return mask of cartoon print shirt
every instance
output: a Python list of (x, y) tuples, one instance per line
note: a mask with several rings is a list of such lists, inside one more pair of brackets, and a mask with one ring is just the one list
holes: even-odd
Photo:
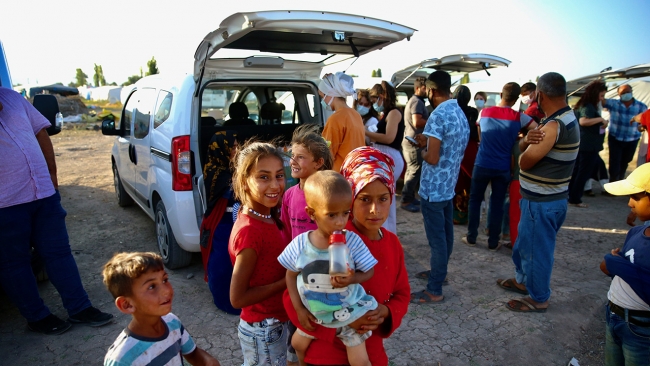
[[(321, 250), (313, 246), (309, 239), (309, 231), (295, 237), (278, 258), (279, 263), (287, 269), (294, 272), (300, 272), (297, 278), (297, 287), (304, 305), (319, 321), (324, 327), (337, 328), (348, 325), (362, 316), (368, 311), (377, 308), (377, 302), (372, 296), (368, 295), (360, 284), (353, 284), (344, 288), (333, 288), (330, 283), (329, 266), (329, 250)], [(373, 268), (377, 262), (359, 236), (351, 231), (346, 231), (346, 241), (350, 251), (348, 260), (351, 269), (366, 272)]]

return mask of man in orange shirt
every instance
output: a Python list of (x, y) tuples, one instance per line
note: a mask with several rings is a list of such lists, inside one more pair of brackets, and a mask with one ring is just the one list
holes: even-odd
[[(642, 131), (647, 130), (650, 125), (650, 109), (642, 113), (640, 113), (635, 116), (630, 120), (630, 124), (637, 123), (639, 123), (639, 131)], [(650, 154), (646, 154), (646, 162), (650, 162)], [(650, 146), (649, 149), (650, 151)]]
[(334, 74), (328, 74), (324, 76), (319, 85), (319, 95), (321, 98), (321, 105), (324, 111), (327, 110), (333, 111), (332, 115), (328, 118), (322, 134), (324, 139), (329, 143), (331, 152), (334, 159), (333, 170), (338, 172), (340, 169), (345, 158), (349, 152), (357, 148), (365, 145), (365, 140), (364, 125), (360, 114), (354, 109), (348, 106), (345, 98), (352, 95), (356, 96), (353, 79), (349, 76), (341, 72)]

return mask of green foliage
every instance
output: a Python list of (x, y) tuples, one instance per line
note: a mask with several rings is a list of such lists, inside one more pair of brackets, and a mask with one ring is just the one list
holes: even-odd
[(81, 68), (77, 68), (75, 78), (76, 82), (74, 82), (75, 86), (80, 86), (87, 85), (88, 81), (87, 82), (88, 76), (88, 75), (83, 72)]
[(377, 71), (373, 69), (371, 75), (371, 77), (377, 77)]
[(94, 73), (93, 77), (94, 85), (97, 87), (101, 86), (105, 86), (107, 84), (105, 78), (103, 74), (103, 70), (101, 65), (94, 64)]
[(376, 72), (376, 77), (382, 77), (382, 72), (380, 68), (378, 68)]
[(107, 85), (113, 86), (117, 86), (117, 83), (116, 82), (112, 82), (109, 84)]
[(152, 59), (147, 62), (147, 66), (148, 70), (146, 73), (146, 76), (158, 74), (159, 73), (159, 69), (157, 67), (157, 63), (154, 57), (152, 57)]
[(68, 82), (68, 87), (77, 87), (76, 83), (74, 82), (70, 82), (69, 84)]
[(470, 82), (470, 79), (469, 74), (464, 74), (460, 81), (460, 85), (466, 84)]
[(121, 86), (125, 86), (130, 85), (135, 83), (143, 77), (140, 75), (133, 75), (129, 77), (128, 77), (126, 82), (122, 83)]

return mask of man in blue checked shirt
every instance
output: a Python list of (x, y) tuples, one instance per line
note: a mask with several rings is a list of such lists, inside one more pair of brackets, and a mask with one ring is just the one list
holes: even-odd
[(634, 116), (647, 110), (647, 106), (633, 98), (632, 89), (630, 85), (626, 84), (618, 87), (618, 94), (621, 99), (606, 99), (604, 103), (603, 107), (608, 109), (610, 113), (610, 120), (608, 141), (609, 149), (609, 166), (610, 182), (614, 182), (625, 178), (625, 173), (629, 163), (633, 158), (637, 147), (640, 136), (638, 129), (638, 123), (629, 123)]

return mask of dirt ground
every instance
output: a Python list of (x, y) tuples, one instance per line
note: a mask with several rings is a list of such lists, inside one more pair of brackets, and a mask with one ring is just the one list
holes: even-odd
[[(583, 365), (603, 365), (604, 306), (610, 280), (599, 271), (598, 264), (610, 249), (622, 245), (627, 229), (625, 218), (628, 211), (626, 198), (598, 196), (584, 199), (591, 207), (587, 209), (570, 208), (564, 225), (558, 236), (552, 284), (551, 306), (546, 314), (514, 314), (504, 309), (504, 303), (513, 296), (495, 286), (494, 279), (513, 277), (513, 268), (510, 250), (504, 248), (495, 253), (486, 250), (486, 237), (479, 237), (479, 246), (468, 247), (459, 242), (466, 229), (462, 225), (455, 228), (456, 243), (449, 267), (450, 285), (444, 287), (445, 303), (438, 305), (411, 305), (402, 325), (385, 343), (392, 365), (565, 365), (573, 356)], [(4, 294), (0, 295), (0, 365), (74, 365), (101, 364), (106, 350), (129, 321), (128, 317), (118, 312), (101, 281), (101, 266), (117, 251), (157, 250), (153, 221), (137, 207), (121, 208), (116, 204), (109, 154), (114, 138), (102, 136), (98, 131), (66, 130), (52, 138), (58, 163), (58, 173), (62, 203), (68, 214), (66, 221), (72, 249), (86, 289), (94, 305), (115, 315), (115, 323), (99, 328), (76, 325), (61, 336), (46, 336), (30, 332), (16, 308)], [(204, 280), (199, 256), (195, 256), (190, 267), (169, 272), (175, 291), (173, 311), (179, 316), (198, 344), (220, 360), (223, 365), (240, 365), (242, 360), (236, 329), (237, 318), (219, 311), (212, 303), (211, 296)], [(424, 281), (413, 278), (415, 273), (428, 268), (429, 248), (424, 234), (421, 214), (399, 211), (398, 218), (398, 234), (403, 244), (412, 291), (420, 291), (425, 285)], [(42, 297), (52, 312), (62, 318), (68, 318), (54, 287), (48, 281), (39, 285)]]

